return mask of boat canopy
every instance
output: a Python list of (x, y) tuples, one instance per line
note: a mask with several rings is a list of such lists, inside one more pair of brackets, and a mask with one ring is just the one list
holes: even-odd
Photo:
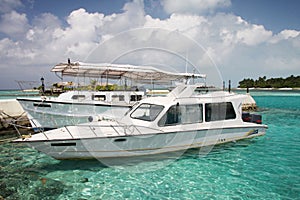
[(84, 77), (98, 78), (117, 79), (126, 78), (140, 82), (149, 83), (156, 82), (168, 82), (173, 81), (188, 80), (194, 78), (206, 78), (206, 74), (182, 73), (176, 73), (164, 71), (151, 66), (137, 66), (126, 64), (121, 64), (101, 63), (95, 64), (97, 63), (70, 62), (66, 63), (61, 63), (54, 66), (50, 72), (61, 73), (61, 76)]

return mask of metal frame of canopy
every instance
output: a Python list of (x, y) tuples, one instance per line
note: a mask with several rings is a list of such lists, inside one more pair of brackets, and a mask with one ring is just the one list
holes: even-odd
[(201, 78), (206, 79), (206, 74), (182, 73), (174, 73), (161, 70), (151, 66), (137, 66), (126, 64), (121, 64), (99, 63), (91, 63), (75, 62), (73, 63), (69, 62), (67, 63), (62, 63), (55, 65), (50, 72), (61, 73), (61, 77), (65, 76), (78, 77), (104, 78), (109, 79), (121, 79), (122, 77), (130, 79), (139, 82), (146, 83), (161, 82), (161, 83), (173, 81), (180, 81), (185, 80), (186, 82), (190, 79), (195, 78)]

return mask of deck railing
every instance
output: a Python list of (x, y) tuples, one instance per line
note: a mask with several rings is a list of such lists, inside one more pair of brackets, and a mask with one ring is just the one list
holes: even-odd
[[(133, 135), (143, 135), (141, 128), (147, 128), (148, 130), (152, 130), (155, 132), (163, 132), (162, 130), (151, 127), (138, 125), (131, 125), (118, 123), (116, 124), (111, 124), (107, 125), (97, 124), (89, 125), (91, 124), (79, 124), (74, 126), (82, 127), (86, 127), (90, 130), (94, 137), (100, 137), (95, 130), (99, 128), (109, 128), (113, 129), (118, 136), (126, 135), (124, 136)], [(47, 140), (51, 140), (47, 134), (49, 134), (42, 127), (38, 127), (36, 123), (35, 124), (35, 119), (30, 119), (31, 124), (36, 127), (30, 127), (26, 126), (18, 125), (17, 120), (15, 120), (10, 123), (18, 133), (19, 137), (24, 139), (31, 136), (31, 134), (35, 134), (40, 133), (44, 135)], [(74, 139), (76, 138), (72, 132), (69, 128), (69, 126), (62, 126), (64, 127), (59, 127), (65, 129), (70, 136), (70, 138)], [(29, 135), (22, 135), (19, 129), (33, 130), (32, 131), (34, 132), (27, 134)]]

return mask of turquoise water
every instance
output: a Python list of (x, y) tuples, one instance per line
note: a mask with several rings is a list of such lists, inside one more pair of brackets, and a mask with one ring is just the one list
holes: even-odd
[(0, 90), (0, 100), (3, 99), (14, 99), (18, 97), (31, 96), (36, 96), (40, 93), (37, 91), (30, 91), (14, 90)]
[(258, 105), (264, 121), (269, 127), (265, 136), (251, 140), (247, 140), (235, 143), (231, 143), (214, 147), (208, 154), (195, 149), (187, 151), (181, 158), (176, 160), (168, 159), (138, 163), (131, 166), (119, 166), (109, 167), (101, 166), (98, 160), (84, 161), (58, 161), (24, 146), (16, 146), (8, 143), (0, 144), (0, 195), (8, 199), (300, 199), (300, 93), (294, 92), (273, 92), (257, 93), (253, 92), (252, 94)]

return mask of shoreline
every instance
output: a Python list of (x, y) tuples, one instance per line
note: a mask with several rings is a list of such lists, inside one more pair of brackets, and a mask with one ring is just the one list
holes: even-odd
[[(300, 88), (249, 88), (249, 91), (252, 91), (250, 90), (255, 91), (300, 91)], [(245, 90), (246, 92), (247, 88), (233, 88), (232, 90), (244, 91)]]

